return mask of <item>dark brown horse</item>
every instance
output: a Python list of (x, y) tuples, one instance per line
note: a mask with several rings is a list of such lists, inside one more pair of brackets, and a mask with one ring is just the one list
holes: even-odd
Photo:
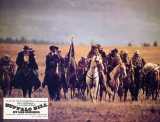
[(31, 98), (32, 90), (33, 86), (36, 91), (41, 85), (41, 83), (37, 75), (35, 75), (35, 70), (34, 70), (30, 68), (29, 68), (27, 64), (24, 64), (22, 68), (17, 71), (17, 74), (14, 79), (14, 86), (15, 88), (19, 88), (22, 89), (23, 93), (23, 97), (26, 97), (28, 93), (29, 98), (30, 96)]
[(46, 81), (45, 81), (41, 84), (44, 84), (44, 86), (47, 85), (48, 87), (48, 91), (50, 99), (53, 100), (57, 101), (60, 100), (60, 96), (61, 82), (61, 73), (60, 66), (60, 62), (59, 62), (55, 60), (56, 61), (52, 61), (52, 63), (51, 68), (47, 71), (46, 76)]

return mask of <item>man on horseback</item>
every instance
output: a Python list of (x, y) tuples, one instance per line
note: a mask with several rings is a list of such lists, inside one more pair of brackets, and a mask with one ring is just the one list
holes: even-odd
[(140, 55), (139, 51), (137, 50), (134, 54), (131, 60), (132, 64), (133, 64), (134, 76), (134, 83), (132, 83), (131, 88), (132, 86), (131, 90), (132, 89), (131, 93), (133, 97), (132, 96), (132, 100), (138, 100), (138, 97), (139, 91), (142, 87), (143, 89), (143, 83), (142, 74), (142, 70), (145, 64), (145, 61), (144, 60)]
[(128, 55), (127, 51), (121, 51), (120, 56), (122, 60), (123, 63), (125, 64), (126, 68), (129, 68), (131, 64), (131, 62)]
[(85, 58), (83, 57), (82, 56), (78, 63), (78, 68), (83, 69), (87, 70), (86, 69), (86, 63), (87, 63)]
[(106, 53), (104, 52), (102, 47), (100, 47), (102, 46), (98, 44), (96, 45), (92, 45), (91, 50), (88, 55), (87, 57), (89, 58), (89, 68), (91, 64), (91, 62), (95, 60), (96, 64), (96, 66), (98, 69), (99, 84), (100, 86), (100, 99), (102, 99), (103, 91), (104, 91), (110, 95), (112, 94), (110, 89), (108, 88), (106, 76), (107, 74), (106, 75), (107, 71), (105, 67), (106, 67), (105, 59), (106, 61)]
[(103, 62), (105, 62), (106, 54), (101, 45), (99, 44), (97, 44), (97, 47), (100, 54), (103, 60)]
[(45, 86), (48, 79), (47, 78), (47, 72), (51, 69), (52, 69), (55, 62), (63, 61), (62, 57), (59, 55), (58, 54), (58, 47), (53, 45), (49, 47), (50, 51), (47, 55), (46, 58), (46, 64), (45, 75), (43, 84), (43, 88)]
[(108, 72), (111, 72), (114, 68), (115, 67), (119, 64), (121, 63), (121, 58), (118, 52), (118, 49), (116, 48), (112, 50), (111, 51), (106, 57), (106, 63)]
[(25, 45), (22, 51), (19, 52), (17, 58), (16, 59), (16, 63), (18, 67), (17, 68), (17, 73), (22, 69), (23, 69), (24, 64), (27, 64), (28, 67), (32, 69), (33, 69), (35, 75), (38, 77), (38, 73), (37, 70), (38, 72), (38, 67), (35, 57), (34, 50), (31, 49), (33, 48), (31, 48), (26, 45)]
[(51, 67), (52, 69), (52, 63), (53, 63), (60, 60), (58, 53), (58, 47), (53, 45), (51, 46), (50, 47), (50, 52), (46, 57), (46, 71), (48, 71)]
[(133, 63), (134, 67), (138, 67), (138, 68), (142, 69), (145, 64), (145, 60), (140, 56), (140, 53), (138, 49), (134, 54), (132, 58), (132, 65)]
[(25, 45), (22, 51), (19, 52), (17, 57), (16, 59), (17, 69), (14, 81), (14, 86), (17, 88), (22, 88), (23, 92), (23, 96), (26, 97), (27, 90), (28, 92), (29, 90), (28, 94), (29, 92), (29, 97), (31, 97), (32, 88), (34, 85), (34, 90), (37, 90), (40, 86), (41, 85), (40, 82), (38, 74), (38, 65), (35, 58), (35, 53), (34, 53), (35, 51), (31, 48), (29, 46)]
[(116, 48), (112, 50), (111, 53), (111, 62), (112, 68), (113, 68), (119, 64), (121, 63), (121, 58), (118, 52), (118, 49)]
[[(128, 52), (123, 50), (121, 50), (120, 54), (122, 61), (125, 65), (126, 69), (127, 77), (126, 76), (123, 80), (122, 78), (124, 96), (124, 101), (128, 100), (127, 99), (127, 95), (128, 91), (132, 91), (131, 87), (132, 89), (131, 85), (133, 85), (134, 79), (134, 75), (133, 66), (131, 60), (129, 59)], [(132, 97), (132, 92), (131, 95)]]

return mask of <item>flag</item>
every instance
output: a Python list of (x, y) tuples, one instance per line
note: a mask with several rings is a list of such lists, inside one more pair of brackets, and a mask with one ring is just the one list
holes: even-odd
[(71, 77), (72, 74), (74, 74), (77, 80), (77, 66), (75, 58), (75, 54), (74, 45), (72, 41), (71, 43), (67, 56), (66, 54), (67, 64), (67, 78), (68, 80), (70, 76)]
[(71, 57), (75, 59), (75, 54), (73, 41), (72, 41), (70, 46), (68, 54), (68, 58), (70, 59)]

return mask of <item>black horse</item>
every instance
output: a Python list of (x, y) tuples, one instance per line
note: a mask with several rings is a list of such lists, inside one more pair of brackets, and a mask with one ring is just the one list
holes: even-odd
[(134, 80), (135, 81), (131, 82), (130, 88), (131, 98), (132, 96), (132, 101), (138, 101), (138, 97), (140, 89), (143, 89), (143, 78), (142, 67), (140, 67), (136, 66), (138, 67), (133, 67), (134, 79)]
[(60, 94), (61, 82), (60, 84), (61, 80), (61, 75), (60, 66), (60, 62), (57, 60), (53, 61), (49, 63), (52, 64), (50, 69), (46, 72), (46, 81), (43, 82), (44, 85), (43, 86), (47, 85), (48, 86), (48, 90), (49, 96), (51, 100), (56, 100), (54, 101), (60, 100)]
[(22, 89), (23, 93), (23, 97), (26, 97), (28, 93), (29, 98), (30, 96), (31, 98), (32, 90), (33, 86), (35, 91), (36, 90), (41, 86), (41, 83), (37, 75), (36, 76), (36, 71), (28, 67), (28, 65), (24, 63), (23, 67), (20, 69), (18, 69), (17, 73), (16, 73), (13, 84), (15, 88), (19, 88)]
[(76, 77), (78, 77), (78, 81), (77, 85), (78, 91), (79, 96), (83, 99), (85, 98), (85, 91), (87, 86), (86, 85), (86, 81), (85, 80), (87, 72), (87, 71), (86, 67), (78, 67), (77, 72), (78, 76)]

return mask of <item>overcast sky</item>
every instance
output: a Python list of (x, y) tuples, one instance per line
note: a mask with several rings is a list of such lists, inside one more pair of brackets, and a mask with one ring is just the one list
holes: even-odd
[(62, 41), (68, 40), (68, 37), (73, 34), (76, 35), (76, 41), (82, 43), (88, 42), (88, 44), (92, 40), (105, 44), (126, 44), (131, 41), (135, 43), (139, 43), (160, 40), (160, 0), (0, 0), (0, 37), (12, 36), (13, 37), (19, 37), (23, 36), (30, 39), (40, 39)]

